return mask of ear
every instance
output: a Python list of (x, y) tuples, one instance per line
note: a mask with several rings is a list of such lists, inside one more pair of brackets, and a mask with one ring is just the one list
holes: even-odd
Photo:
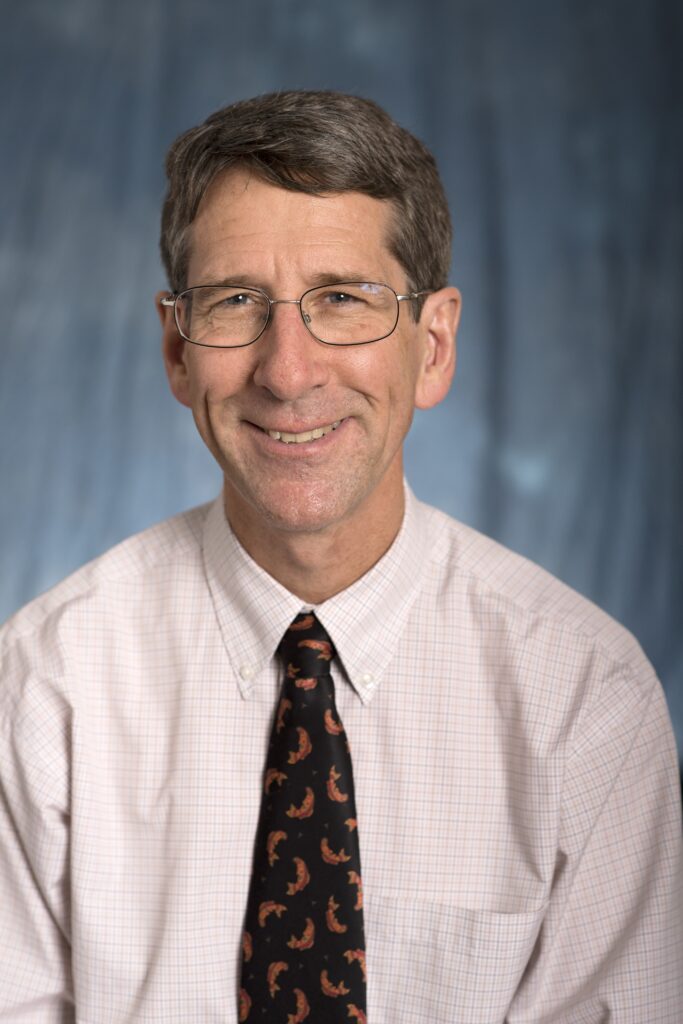
[(415, 406), (419, 409), (429, 409), (443, 400), (448, 392), (455, 371), (456, 355), (456, 336), (460, 318), (461, 306), (461, 296), (457, 288), (446, 287), (430, 295), (425, 302), (421, 314), (419, 326), (422, 337), (422, 359), (416, 384), (415, 395)]
[(191, 401), (188, 370), (186, 359), (186, 342), (179, 334), (175, 322), (174, 311), (172, 307), (162, 305), (160, 301), (168, 296), (168, 292), (162, 291), (155, 295), (155, 303), (162, 327), (162, 351), (166, 371), (171, 390), (175, 398), (183, 405), (191, 408)]

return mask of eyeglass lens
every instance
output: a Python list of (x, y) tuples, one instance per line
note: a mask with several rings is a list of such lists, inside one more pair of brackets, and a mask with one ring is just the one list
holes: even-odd
[[(384, 338), (394, 330), (398, 316), (398, 300), (392, 289), (385, 285), (372, 283), (336, 283), (311, 289), (301, 299), (301, 311), (305, 324), (314, 337), (329, 344), (346, 345), (360, 344)], [(179, 295), (176, 302), (176, 315), (179, 329), (187, 339), (199, 344), (215, 347), (237, 347), (249, 344), (259, 336), (268, 320), (270, 304), (265, 294), (253, 289), (230, 286), (197, 286)]]

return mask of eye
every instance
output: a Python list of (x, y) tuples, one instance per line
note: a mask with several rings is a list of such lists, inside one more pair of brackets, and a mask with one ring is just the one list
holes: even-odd
[(215, 306), (221, 306), (236, 307), (248, 305), (254, 301), (253, 297), (245, 293), (237, 293), (225, 296), (214, 303)]
[(324, 299), (328, 304), (335, 305), (348, 305), (361, 302), (364, 300), (358, 294), (354, 294), (344, 291), (329, 291), (324, 294)]
[(261, 306), (261, 297), (246, 290), (227, 289), (222, 287), (216, 288), (207, 288), (206, 292), (197, 290), (196, 305), (196, 314), (201, 314), (212, 317), (233, 317), (239, 314), (251, 314)]

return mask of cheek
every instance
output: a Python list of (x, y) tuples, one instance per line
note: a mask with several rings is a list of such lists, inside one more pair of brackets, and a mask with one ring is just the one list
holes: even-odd
[(412, 339), (398, 333), (374, 344), (344, 351), (350, 355), (349, 368), (353, 374), (359, 390), (363, 389), (373, 396), (380, 400), (391, 398), (399, 399), (414, 395), (419, 363), (417, 351)]
[(229, 398), (240, 391), (248, 379), (249, 371), (249, 363), (239, 350), (221, 351), (197, 348), (195, 353), (188, 361), (188, 375), (193, 407), (206, 403), (212, 405)]
[(411, 417), (413, 411), (418, 369), (412, 348), (408, 349), (405, 339), (397, 338), (398, 343), (387, 350), (380, 366), (376, 367), (372, 376), (376, 384), (379, 394), (386, 404), (388, 415), (403, 420)]

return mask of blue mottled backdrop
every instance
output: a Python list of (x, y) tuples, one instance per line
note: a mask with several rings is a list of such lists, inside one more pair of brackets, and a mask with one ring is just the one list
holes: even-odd
[(228, 101), (281, 87), (336, 88), (372, 97), (428, 143), (438, 157), (455, 218), (453, 278), (465, 295), (458, 372), (452, 395), (437, 411), (419, 417), (408, 445), (408, 474), (418, 494), (543, 564), (624, 622), (640, 639), (664, 682), (679, 737), (683, 741), (683, 591), (681, 529), (683, 518), (683, 345), (682, 9), (678, 0), (517, 0), (344, 0), (246, 0), (241, 4), (208, 0), (26, 0), (2, 6), (1, 60), (0, 343), (1, 616), (126, 535), (218, 492), (219, 476), (189, 417), (166, 393), (152, 295), (164, 284), (157, 249), (163, 154), (175, 135)]

